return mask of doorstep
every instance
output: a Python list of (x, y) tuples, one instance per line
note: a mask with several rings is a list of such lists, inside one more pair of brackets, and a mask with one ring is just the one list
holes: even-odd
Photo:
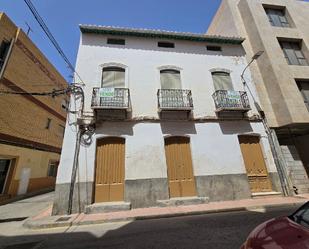
[(204, 204), (209, 202), (209, 198), (207, 197), (200, 197), (195, 196), (191, 197), (182, 197), (172, 198), (165, 200), (158, 200), (157, 203), (159, 207), (165, 207), (180, 206), (191, 205), (195, 205)]
[(251, 194), (252, 198), (260, 198), (271, 197), (278, 196), (282, 196), (282, 193), (280, 192), (270, 191), (272, 192), (259, 192), (253, 193)]
[(85, 214), (105, 213), (108, 212), (126, 211), (131, 209), (131, 203), (127, 202), (104, 202), (100, 203), (95, 203), (85, 207)]

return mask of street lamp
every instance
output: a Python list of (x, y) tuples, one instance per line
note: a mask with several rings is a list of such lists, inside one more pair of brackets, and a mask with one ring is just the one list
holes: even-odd
[(251, 59), (251, 60), (244, 69), (241, 75), (242, 82), (245, 86), (246, 82), (244, 78), (244, 74), (247, 69), (252, 63), (253, 61), (258, 59), (264, 52), (265, 51), (259, 51), (253, 55)]

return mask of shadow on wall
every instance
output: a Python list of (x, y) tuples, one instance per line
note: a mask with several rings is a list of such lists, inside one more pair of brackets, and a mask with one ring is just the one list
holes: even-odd
[[(245, 52), (241, 45), (209, 43), (205, 42), (196, 42), (176, 40), (169, 40), (175, 43), (175, 48), (161, 48), (157, 46), (157, 41), (161, 40), (158, 38), (153, 38), (149, 39), (145, 38), (131, 37), (132, 42), (127, 42), (126, 45), (111, 45), (106, 43), (106, 36), (94, 35), (92, 34), (82, 35), (82, 45), (88, 46), (105, 47), (120, 49), (129, 49), (142, 50), (155, 51), (170, 52), (188, 54), (195, 54), (213, 56), (232, 56), (241, 57), (245, 56)], [(222, 46), (223, 47), (222, 51), (208, 51), (205, 44), (210, 45)]]
[(163, 122), (165, 123), (160, 123), (162, 134), (166, 135), (183, 136), (181, 135), (192, 134), (197, 134), (197, 133), (194, 122)]
[[(98, 122), (96, 128), (96, 133), (99, 134), (104, 134), (104, 136), (121, 136), (125, 135), (129, 136), (133, 136), (134, 132), (133, 133), (133, 128), (135, 124), (136, 123), (130, 122)], [(105, 126), (106, 123), (108, 123), (108, 126)]]
[(221, 130), (223, 134), (242, 134), (246, 133), (253, 132), (250, 122), (242, 121), (226, 121), (222, 122), (219, 122), (219, 125)]

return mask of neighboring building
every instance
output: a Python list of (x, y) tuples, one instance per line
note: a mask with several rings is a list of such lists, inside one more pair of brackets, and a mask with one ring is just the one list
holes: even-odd
[(208, 35), (237, 35), (247, 38), (243, 44), (248, 58), (258, 51), (265, 51), (263, 55), (253, 64), (251, 69), (259, 97), (269, 125), (275, 132), (281, 147), (276, 152), (287, 170), (290, 181), (297, 193), (309, 192), (309, 183), (308, 179), (309, 167), (309, 54), (309, 2), (293, 0), (223, 0), (219, 9), (208, 30)]
[[(52, 98), (51, 96), (34, 96), (26, 94), (32, 92), (50, 92), (54, 89), (62, 89), (67, 87), (66, 81), (48, 61), (35, 45), (31, 41), (20, 28), (16, 27), (4, 13), (0, 13), (0, 118), (0, 201), (10, 197), (54, 187), (58, 161), (59, 161), (62, 144), (66, 115), (66, 111), (61, 107), (67, 96), (60, 96)], [(7, 94), (2, 92), (17, 92), (25, 95), (21, 95)]]
[[(85, 110), (86, 117), (80, 116), (76, 119), (79, 123), (90, 121), (92, 115), (95, 128), (93, 136), (80, 146), (76, 180), (72, 204), (73, 212), (96, 212), (113, 208), (120, 209), (170, 205), (182, 203), (203, 203), (207, 201), (231, 200), (281, 192), (278, 175), (273, 160), (268, 140), (251, 95), (244, 91), (240, 76), (247, 63), (242, 46), (243, 38), (212, 36), (187, 33), (81, 25), (81, 36), (76, 69), (84, 80)], [(77, 131), (72, 125), (75, 120), (70, 118), (71, 123), (67, 122), (65, 136), (57, 179), (53, 214), (65, 214), (69, 208), (70, 190), (74, 160)], [(254, 86), (250, 80), (249, 85), (256, 100), (258, 101)], [(77, 103), (74, 98), (71, 104)]]

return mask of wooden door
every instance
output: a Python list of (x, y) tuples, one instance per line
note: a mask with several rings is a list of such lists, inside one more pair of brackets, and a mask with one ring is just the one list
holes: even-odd
[(125, 140), (122, 138), (118, 138), (113, 137), (109, 138), (105, 138), (98, 141), (96, 152), (95, 193), (95, 202), (103, 202), (124, 201), (124, 178), (125, 156)]
[(239, 136), (239, 140), (242, 153), (245, 164), (249, 182), (252, 193), (261, 192), (268, 192), (272, 191), (271, 182), (270, 182), (267, 170), (262, 151), (260, 145), (260, 138), (256, 136)]
[(171, 198), (176, 197), (196, 196), (196, 192), (195, 181), (193, 173), (191, 153), (190, 146), (190, 142), (189, 138), (183, 137), (170, 137), (165, 139), (165, 147), (167, 166), (168, 170), (169, 190), (170, 196)]

